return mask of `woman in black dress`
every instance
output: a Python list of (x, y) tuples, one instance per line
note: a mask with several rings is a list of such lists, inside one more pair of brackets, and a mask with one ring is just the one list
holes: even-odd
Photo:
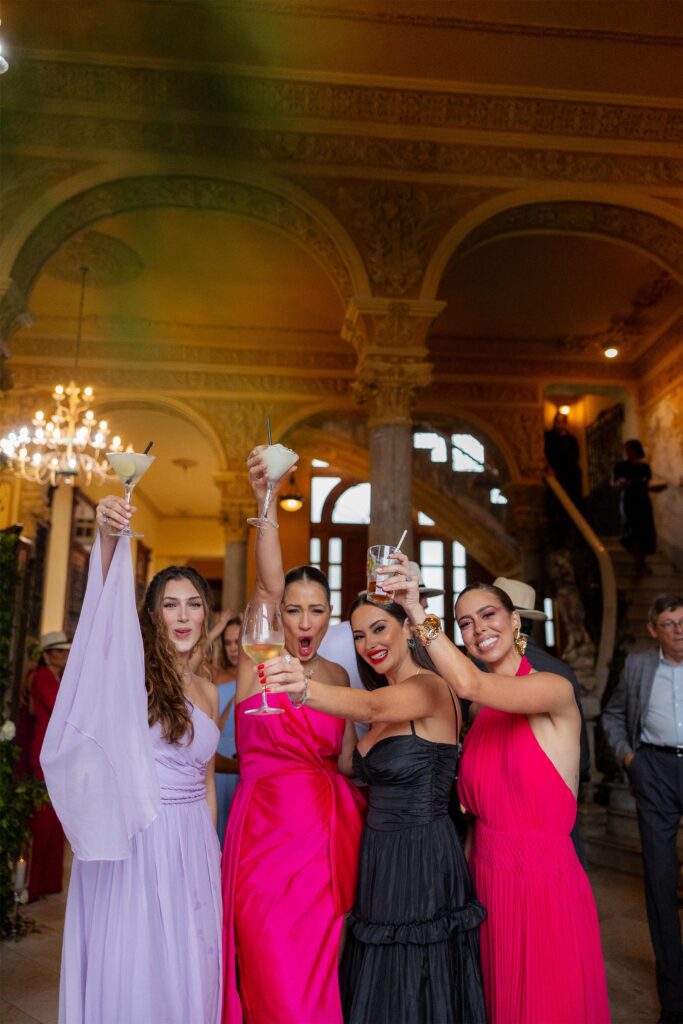
[(630, 553), (634, 562), (634, 575), (641, 577), (646, 570), (645, 558), (656, 551), (656, 536), (652, 506), (649, 495), (651, 476), (651, 469), (645, 458), (645, 452), (639, 439), (632, 439), (625, 442), (624, 447), (626, 459), (617, 463), (614, 469), (614, 483), (622, 489), (620, 507), (625, 532), (620, 539), (622, 544)]
[(460, 710), (446, 682), (438, 675), (420, 643), (415, 646), (404, 609), (396, 604), (377, 606), (360, 597), (352, 607), (350, 616), (364, 691), (330, 686), (308, 677), (296, 659), (278, 658), (265, 662), (265, 678), (272, 692), (289, 692), (296, 707), (300, 702), (333, 715), (370, 724), (370, 730), (354, 753), (354, 772), (369, 785), (369, 812), (362, 839), (356, 904), (348, 918), (349, 933), (341, 967), (341, 986), (344, 1017), (349, 1024), (461, 1024), (486, 1021), (479, 955), (479, 928), (486, 910), (476, 901), (464, 855), (447, 807), (457, 768)]

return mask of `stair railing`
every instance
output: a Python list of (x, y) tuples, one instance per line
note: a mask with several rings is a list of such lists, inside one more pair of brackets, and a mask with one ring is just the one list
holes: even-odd
[(610, 663), (613, 655), (616, 637), (617, 615), (617, 588), (613, 564), (610, 555), (600, 539), (564, 489), (554, 476), (545, 476), (547, 484), (591, 549), (598, 563), (601, 583), (602, 603), (602, 617), (600, 639), (595, 668), (596, 690), (596, 697), (600, 699), (607, 683)]

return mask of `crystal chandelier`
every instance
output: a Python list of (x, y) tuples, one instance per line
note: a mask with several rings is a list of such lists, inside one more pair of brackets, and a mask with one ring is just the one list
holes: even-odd
[[(72, 378), (67, 386), (57, 385), (51, 394), (56, 406), (49, 416), (39, 409), (32, 418), (32, 427), (23, 426), (0, 438), (0, 452), (15, 475), (28, 481), (43, 484), (49, 482), (53, 487), (62, 480), (71, 485), (80, 476), (87, 485), (94, 479), (99, 483), (116, 478), (104, 456), (105, 451), (122, 451), (121, 437), (115, 436), (109, 440), (111, 430), (106, 420), (97, 420), (95, 413), (90, 407), (94, 397), (92, 387), (81, 388)], [(74, 364), (74, 377), (77, 366), (81, 335), (85, 286), (87, 268), (81, 268), (81, 291)]]

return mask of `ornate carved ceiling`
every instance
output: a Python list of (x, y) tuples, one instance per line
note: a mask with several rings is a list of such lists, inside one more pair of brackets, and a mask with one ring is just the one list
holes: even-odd
[[(13, 66), (0, 82), (2, 161), (0, 264), (0, 344), (12, 352), (11, 368), (18, 389), (47, 389), (72, 361), (79, 265), (93, 269), (86, 305), (80, 366), (105, 399), (133, 412), (141, 401), (152, 402), (158, 416), (178, 417), (176, 434), (166, 422), (165, 436), (181, 449), (185, 416), (219, 446), (198, 443), (205, 478), (242, 458), (268, 410), (280, 434), (313, 416), (352, 413), (356, 360), (344, 322), (350, 299), (447, 303), (426, 341), (433, 382), (416, 396), (418, 415), (469, 415), (501, 439), (516, 474), (535, 473), (540, 453), (524, 439), (538, 428), (543, 389), (550, 384), (632, 386), (644, 402), (677, 380), (683, 291), (682, 96), (673, 92), (681, 39), (677, 4), (664, 0), (614, 5), (516, 0), (402, 0), (233, 0), (225, 4), (109, 2), (107, 20), (76, 0), (4, 0), (3, 29)], [(609, 338), (622, 350), (616, 364), (606, 363), (600, 351)], [(196, 515), (218, 501), (218, 492), (198, 493)]]

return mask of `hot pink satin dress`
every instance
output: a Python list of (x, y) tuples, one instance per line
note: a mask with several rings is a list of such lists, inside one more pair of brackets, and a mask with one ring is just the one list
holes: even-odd
[[(476, 817), (469, 864), (477, 896), (488, 912), (480, 932), (481, 955), (488, 1020), (492, 1024), (605, 1024), (610, 1018), (597, 914), (589, 881), (577, 857), (570, 836), (576, 815), (576, 798), (537, 741), (526, 716), (481, 707), (465, 739), (458, 790), (462, 804)], [(532, 668), (524, 657), (517, 675), (527, 675)], [(524, 686), (521, 679), (511, 685)]]
[(269, 703), (285, 708), (285, 714), (265, 717), (244, 714), (246, 709), (258, 706), (260, 694), (241, 701), (236, 708), (236, 739), (241, 774), (230, 813), (224, 846), (223, 869), (224, 897), (224, 1024), (342, 1024), (338, 976), (338, 956), (342, 917), (354, 902), (359, 846), (365, 802), (354, 785), (337, 772), (337, 764), (346, 722), (308, 708), (294, 709), (285, 694), (269, 695)]

